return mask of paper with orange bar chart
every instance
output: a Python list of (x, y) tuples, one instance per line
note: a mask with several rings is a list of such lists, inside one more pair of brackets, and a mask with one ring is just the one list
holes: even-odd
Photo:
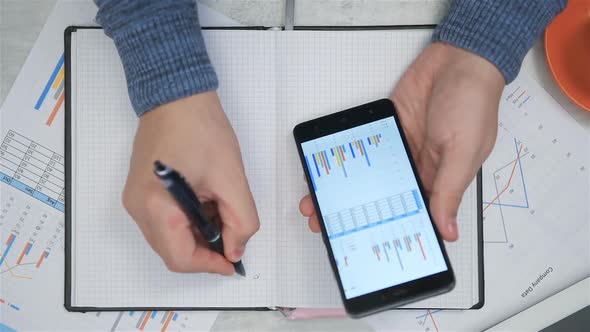
[[(78, 330), (94, 326), (95, 319), (82, 315), (67, 317), (65, 311), (60, 306), (63, 290), (63, 250), (64, 228), (63, 213), (65, 205), (64, 192), (64, 114), (63, 110), (64, 88), (63, 31), (68, 22), (76, 24), (90, 24), (97, 10), (92, 3), (64, 1), (57, 4), (15, 81), (0, 110), (0, 249), (0, 276), (1, 280), (0, 299), (0, 330), (51, 329), (68, 325)], [(63, 324), (66, 316), (69, 324)]]
[(218, 312), (196, 313), (184, 313), (171, 311), (94, 313), (90, 314), (69, 313), (63, 308), (64, 280), (64, 162), (64, 72), (63, 37), (64, 29), (70, 25), (92, 25), (97, 8), (92, 1), (78, 1), (62, 0), (57, 3), (0, 109), (0, 331), (43, 330), (132, 330), (141, 331), (194, 330), (197, 326), (208, 330), (215, 320)]

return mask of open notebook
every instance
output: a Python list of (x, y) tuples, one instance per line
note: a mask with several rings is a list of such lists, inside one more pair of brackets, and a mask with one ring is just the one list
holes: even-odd
[[(307, 191), (291, 131), (299, 122), (388, 96), (400, 75), (429, 40), (431, 30), (315, 31), (209, 30), (204, 33), (210, 56), (220, 79), (219, 93), (225, 110), (238, 136), (248, 177), (259, 210), (261, 229), (250, 241), (243, 261), (248, 272), (247, 278), (170, 273), (144, 240), (138, 228), (122, 207), (121, 193), (126, 177), (134, 132), (138, 121), (129, 102), (123, 68), (113, 43), (100, 29), (70, 28), (66, 33), (66, 62), (68, 97), (66, 101), (67, 208), (66, 261), (66, 307), (71, 310), (150, 308), (239, 308), (284, 307), (332, 308), (341, 306), (337, 286), (320, 236), (310, 232), (304, 219), (298, 212), (298, 201)], [(460, 241), (446, 244), (458, 283), (452, 292), (408, 306), (464, 309), (483, 305), (483, 269), (481, 209), (481, 190), (475, 181), (464, 196), (459, 215)]]

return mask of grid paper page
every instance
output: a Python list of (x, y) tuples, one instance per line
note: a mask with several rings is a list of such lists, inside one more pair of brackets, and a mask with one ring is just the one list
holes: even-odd
[[(144, 240), (137, 227), (120, 205), (120, 195), (127, 172), (132, 138), (137, 122), (129, 103), (121, 64), (111, 41), (99, 30), (81, 30), (78, 39), (77, 149), (78, 189), (74, 194), (76, 201), (74, 262), (73, 267), (76, 280), (73, 304), (79, 306), (183, 306), (187, 307), (244, 306), (335, 307), (341, 306), (336, 284), (320, 236), (310, 232), (297, 207), (300, 198), (307, 192), (292, 136), (292, 129), (297, 123), (387, 96), (404, 70), (428, 41), (431, 31), (281, 32), (259, 31), (204, 31), (209, 53), (220, 79), (219, 96), (239, 139), (247, 173), (261, 219), (261, 229), (250, 242), (244, 259), (249, 279), (243, 280), (204, 275), (170, 273)], [(477, 253), (475, 247), (475, 189), (467, 193), (459, 216), (461, 239), (457, 244), (447, 245), (457, 279), (457, 288), (451, 293), (430, 300), (423, 305), (465, 308), (471, 306), (477, 297)]]
[[(305, 307), (328, 307), (341, 306), (337, 288), (320, 235), (310, 235), (306, 220), (299, 215), (298, 204), (301, 197), (308, 192), (291, 131), (297, 123), (389, 96), (396, 82), (407, 67), (429, 41), (432, 30), (416, 30), (364, 31), (285, 31), (278, 40), (277, 77), (280, 87), (277, 98), (280, 121), (276, 128), (280, 146), (277, 164), (279, 188), (280, 207), (278, 219), (288, 221), (279, 227), (280, 256), (290, 258), (279, 262), (288, 286), (280, 288), (282, 305)], [(439, 307), (468, 308), (478, 301), (477, 278), (476, 191), (473, 184), (471, 190), (467, 192), (458, 217), (461, 238), (456, 244), (446, 244), (458, 284), (452, 292), (410, 306), (415, 307)]]
[(77, 190), (74, 194), (78, 213), (73, 217), (76, 261), (72, 264), (76, 278), (73, 305), (102, 307), (123, 306), (237, 307), (267, 306), (273, 303), (277, 278), (272, 260), (274, 253), (275, 216), (274, 177), (273, 167), (268, 167), (269, 161), (274, 159), (274, 52), (274, 34), (246, 32), (207, 32), (207, 42), (222, 85), (219, 90), (225, 110), (233, 125), (242, 148), (246, 170), (262, 221), (260, 230), (251, 240), (243, 260), (248, 272), (248, 278), (230, 278), (205, 274), (180, 274), (168, 272), (161, 260), (148, 245), (138, 228), (121, 206), (121, 193), (127, 174), (132, 143), (137, 121), (129, 102), (122, 66), (112, 41), (100, 30), (82, 30), (77, 33), (78, 46), (76, 128), (75, 146), (77, 150)]

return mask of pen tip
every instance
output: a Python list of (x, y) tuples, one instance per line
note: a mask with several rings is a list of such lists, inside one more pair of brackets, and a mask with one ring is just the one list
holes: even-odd
[(245, 269), (244, 266), (241, 261), (234, 263), (234, 266), (236, 273), (243, 277), (247, 276), (246, 275)]
[(157, 159), (154, 163), (154, 173), (160, 177), (165, 177), (169, 176), (172, 171), (173, 173), (173, 170), (158, 160)]

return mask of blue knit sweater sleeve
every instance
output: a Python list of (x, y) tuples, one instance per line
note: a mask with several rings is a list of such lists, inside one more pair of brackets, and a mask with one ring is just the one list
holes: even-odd
[(511, 82), (517, 76), (524, 57), (535, 41), (559, 12), (565, 8), (567, 0), (455, 0), (451, 5), (449, 12), (433, 34), (433, 41), (442, 41), (475, 53), (485, 58), (495, 65), (502, 73), (507, 83)]
[(198, 20), (196, 0), (94, 0), (98, 7), (97, 20), (103, 27), (106, 34), (113, 39), (123, 64), (127, 81), (129, 95), (134, 109), (138, 116), (160, 105), (170, 101), (195, 94), (216, 89), (218, 85), (217, 77), (208, 56)]
[[(218, 85), (217, 77), (209, 59), (199, 25), (195, 0), (94, 0), (99, 8), (97, 20), (104, 27), (105, 33), (114, 40), (125, 70), (129, 94), (133, 107), (139, 116), (155, 107), (173, 100), (202, 92), (216, 89)], [(565, 6), (567, 0), (454, 0), (448, 14), (434, 32), (433, 41), (442, 41), (466, 49), (482, 56), (497, 66), (509, 83), (517, 75), (524, 56), (548, 24)]]

